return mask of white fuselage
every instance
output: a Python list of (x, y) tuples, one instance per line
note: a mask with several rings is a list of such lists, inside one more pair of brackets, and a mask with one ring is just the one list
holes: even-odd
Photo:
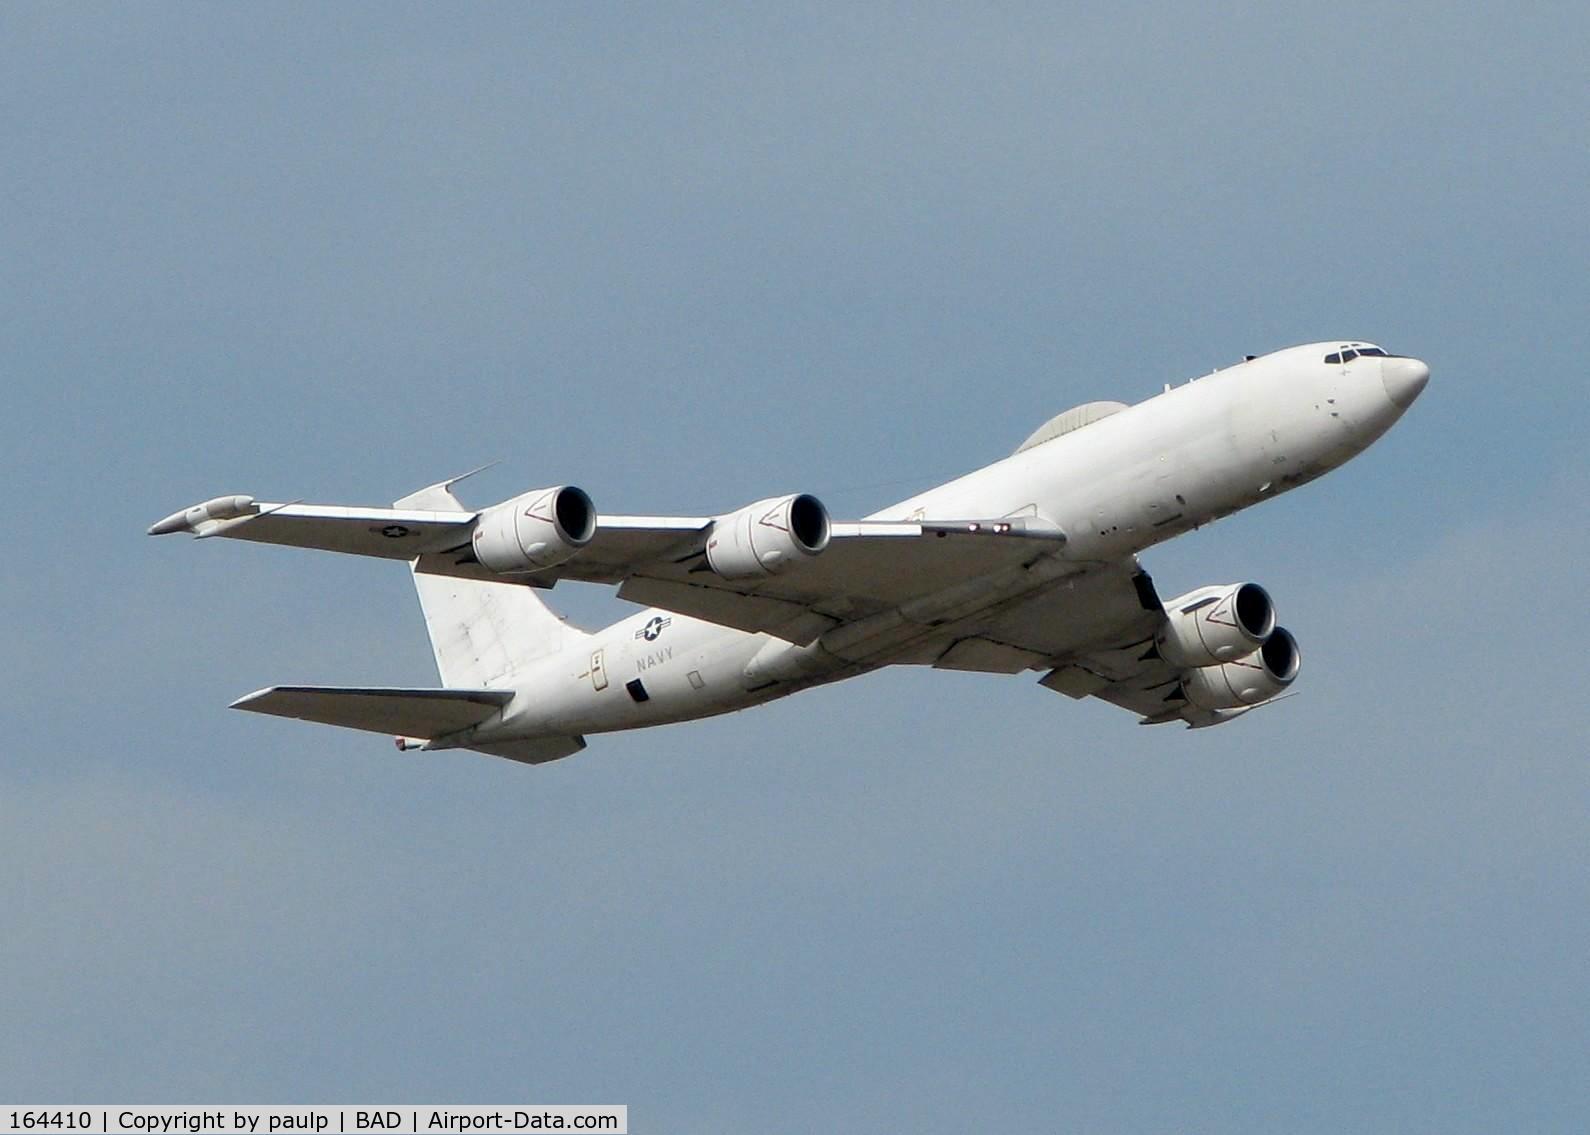
[[(972, 519), (1031, 514), (1056, 524), (1067, 536), (1055, 570), (1128, 557), (1154, 544), (1291, 489), (1349, 460), (1386, 431), (1412, 402), (1405, 388), (1414, 360), (1362, 356), (1344, 365), (1322, 361), (1336, 345), (1327, 343), (1288, 349), (1212, 373), (877, 512), (870, 520)], [(943, 628), (894, 628), (869, 654), (796, 645), (653, 608), (622, 620), (517, 674), (516, 697), (501, 716), (474, 731), (473, 740), (607, 732), (685, 720), (727, 712), (912, 657), (912, 645)], [(638, 700), (628, 684), (639, 680), (645, 700)]]

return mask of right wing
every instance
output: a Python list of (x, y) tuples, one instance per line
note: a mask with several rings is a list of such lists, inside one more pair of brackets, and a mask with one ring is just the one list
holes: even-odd
[(1044, 687), (1076, 699), (1092, 696), (1140, 715), (1140, 724), (1161, 724), (1179, 721), (1194, 729), (1219, 724), (1257, 707), (1253, 705), (1224, 709), (1205, 709), (1189, 703), (1184, 686), (1184, 671), (1162, 658), (1155, 642), (1168, 617), (1150, 577), (1134, 560), (1099, 564), (1022, 599), (967, 632), (967, 636), (951, 642), (932, 664), (938, 668), (1013, 674), (1024, 669), (1048, 670), (1039, 681)]

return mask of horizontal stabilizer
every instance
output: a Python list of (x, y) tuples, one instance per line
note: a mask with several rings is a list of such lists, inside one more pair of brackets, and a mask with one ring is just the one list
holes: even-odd
[(374, 732), (431, 739), (466, 729), (491, 717), (515, 695), (509, 690), (469, 689), (433, 689), (276, 686), (253, 693), (233, 703), (231, 708)]

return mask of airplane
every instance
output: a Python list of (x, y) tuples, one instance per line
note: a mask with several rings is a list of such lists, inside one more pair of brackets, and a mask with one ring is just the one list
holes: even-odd
[[(462, 476), (427, 487), (384, 508), (260, 502), (246, 495), (219, 496), (168, 516), (147, 531), (240, 539), (409, 562), (442, 684), (439, 688), (275, 686), (244, 696), (232, 708), (393, 735), (400, 751), (465, 749), (536, 765), (581, 751), (588, 735), (685, 721), (731, 712), (895, 664), (1003, 674), (1040, 671), (1039, 685), (1074, 698), (1096, 697), (1138, 714), (1142, 724), (1220, 725), (1284, 695), (1299, 674), (1301, 654), (1265, 589), (1252, 581), (1201, 587), (1164, 602), (1137, 557), (1144, 549), (1310, 482), (1363, 451), (1406, 412), (1429, 382), (1428, 365), (1365, 341), (1319, 342), (1252, 357), (1139, 402), (1091, 401), (1051, 418), (1004, 459), (855, 521), (838, 521), (808, 492), (771, 497), (714, 517), (604, 515), (572, 484), (533, 490), (478, 511), (452, 494)], [(646, 609), (594, 633), (577, 629), (549, 609), (540, 595), (562, 580), (605, 584)]]

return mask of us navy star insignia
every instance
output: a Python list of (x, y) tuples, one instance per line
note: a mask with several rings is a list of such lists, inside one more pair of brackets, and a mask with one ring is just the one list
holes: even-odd
[(660, 635), (663, 629), (671, 624), (671, 618), (662, 616), (654, 616), (645, 625), (635, 632), (634, 638), (649, 641), (655, 641)]

